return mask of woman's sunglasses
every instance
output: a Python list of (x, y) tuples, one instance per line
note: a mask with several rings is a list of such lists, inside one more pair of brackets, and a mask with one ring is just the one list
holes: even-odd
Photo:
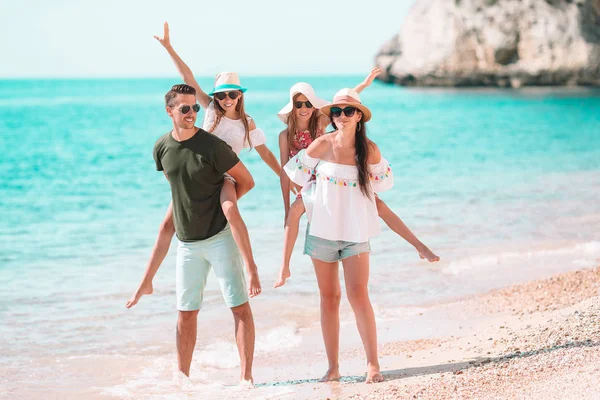
[(187, 114), (192, 110), (197, 113), (198, 113), (200, 109), (200, 105), (199, 104), (195, 104), (192, 106), (187, 105), (183, 106), (179, 109), (182, 114)]
[(331, 117), (335, 118), (339, 118), (343, 112), (346, 117), (352, 117), (355, 113), (357, 110), (357, 108), (349, 106), (343, 109), (339, 107), (331, 107), (330, 110)]
[(219, 92), (214, 94), (215, 97), (220, 100), (223, 100), (228, 96), (231, 100), (235, 100), (237, 98), (241, 95), (241, 93), (237, 91), (232, 91), (230, 92)]
[(312, 103), (309, 102), (311, 101), (303, 101), (305, 102), (299, 101), (295, 101), (295, 106), (297, 109), (301, 109), (303, 105), (306, 105), (306, 108), (310, 108), (309, 109), (313, 107)]

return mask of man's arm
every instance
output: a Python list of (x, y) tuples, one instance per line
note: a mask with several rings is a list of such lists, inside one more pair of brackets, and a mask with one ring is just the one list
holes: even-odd
[(253, 178), (249, 171), (241, 161), (237, 161), (239, 162), (226, 172), (235, 179), (236, 183), (236, 192), (238, 200), (244, 195), (252, 189), (255, 185)]

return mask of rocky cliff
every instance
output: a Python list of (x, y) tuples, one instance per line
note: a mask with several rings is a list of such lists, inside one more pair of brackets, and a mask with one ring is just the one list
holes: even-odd
[(517, 87), (528, 85), (585, 85), (600, 86), (600, 0), (416, 0), (397, 35), (382, 46), (376, 57), (376, 64), (384, 69), (381, 80), (411, 86), (484, 86)]

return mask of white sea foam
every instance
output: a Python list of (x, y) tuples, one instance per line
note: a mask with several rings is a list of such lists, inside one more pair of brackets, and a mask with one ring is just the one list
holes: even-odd
[[(579, 256), (573, 262), (580, 266), (591, 266), (594, 262), (596, 258), (600, 257), (600, 242), (596, 241), (590, 241), (592, 242), (580, 243), (573, 245), (549, 249), (542, 249), (530, 251), (503, 252), (495, 254), (482, 255), (470, 257), (451, 262), (447, 268), (452, 274), (459, 274), (464, 271), (480, 268), (484, 268), (522, 261), (527, 261), (535, 259), (541, 259), (545, 257), (562, 257)], [(589, 264), (581, 264), (585, 260), (589, 260)], [(585, 256), (584, 260), (579, 257)]]
[(192, 365), (191, 372), (192, 379), (177, 371), (171, 359), (160, 358), (153, 361), (150, 365), (139, 372), (129, 377), (127, 381), (121, 384), (104, 388), (98, 388), (102, 394), (113, 396), (124, 399), (180, 400), (193, 398), (211, 400), (230, 398), (234, 398), (238, 400), (253, 399), (269, 399), (287, 395), (295, 391), (290, 388), (272, 387), (266, 386), (258, 388), (239, 385), (228, 385), (218, 380), (210, 379), (208, 373), (198, 368), (198, 364)]
[(282, 326), (272, 329), (266, 333), (257, 337), (256, 346), (256, 352), (266, 352), (264, 353), (279, 351), (283, 349), (290, 349), (299, 346), (302, 341), (302, 336), (298, 333), (298, 329), (292, 325), (285, 325), (287, 326)]
[[(194, 363), (201, 366), (219, 369), (227, 369), (239, 367), (239, 357), (237, 348), (234, 342), (219, 340), (196, 350)], [(287, 325), (272, 329), (267, 332), (257, 336), (255, 346), (255, 353), (267, 353), (296, 347), (300, 345), (302, 338), (298, 333), (297, 328), (292, 325)]]
[[(241, 399), (268, 399), (291, 393), (289, 388), (264, 387), (251, 389), (227, 385), (213, 377), (222, 374), (216, 370), (237, 368), (239, 364), (239, 356), (235, 343), (219, 340), (208, 345), (196, 348), (190, 371), (191, 379), (177, 371), (174, 359), (162, 357), (155, 359), (146, 367), (128, 379), (125, 383), (102, 389), (102, 393), (125, 399), (144, 398), (172, 400), (193, 398), (212, 399), (232, 398)], [(289, 349), (299, 346), (302, 340), (295, 325), (285, 325), (270, 330), (257, 337), (255, 348), (257, 353), (267, 353)]]
[(236, 345), (234, 343), (220, 340), (221, 341), (214, 342), (202, 348), (196, 349), (193, 363), (201, 366), (219, 369), (227, 369), (239, 366), (239, 357)]
[(182, 373), (176, 370), (176, 366), (171, 358), (160, 357), (149, 363), (149, 365), (129, 378), (125, 383), (111, 387), (101, 389), (103, 394), (110, 395), (125, 399), (141, 398), (140, 397), (156, 399), (176, 399), (189, 398), (189, 393), (204, 391), (218, 391), (224, 384), (214, 381), (209, 383), (207, 373), (192, 366), (192, 375), (195, 377), (193, 381)]

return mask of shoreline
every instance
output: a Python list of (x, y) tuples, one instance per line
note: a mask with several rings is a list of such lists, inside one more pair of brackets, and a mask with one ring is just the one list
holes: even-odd
[[(200, 397), (204, 399), (346, 399), (531, 398), (592, 399), (600, 390), (600, 266), (567, 272), (487, 292), (421, 306), (378, 309), (374, 303), (378, 327), (380, 364), (386, 382), (370, 385), (364, 384), (365, 360), (361, 342), (348, 304), (341, 303), (340, 371), (343, 380), (332, 383), (317, 383), (327, 366), (321, 335), (317, 309), (304, 311), (303, 322), (266, 326), (257, 319), (257, 348), (254, 365), (255, 389), (243, 389), (238, 386), (238, 363), (236, 351), (227, 325), (220, 330), (215, 342), (199, 344), (194, 355), (191, 380), (177, 374), (174, 348), (165, 347), (157, 353), (151, 346), (136, 352), (134, 346), (124, 353), (119, 351), (107, 354), (68, 357), (43, 360), (48, 368), (59, 368), (67, 385), (58, 387), (42, 380), (29, 379), (21, 385), (7, 388), (11, 398), (46, 399), (50, 398), (73, 399), (172, 399)], [(263, 312), (266, 303), (257, 302), (253, 307), (257, 316)]]

